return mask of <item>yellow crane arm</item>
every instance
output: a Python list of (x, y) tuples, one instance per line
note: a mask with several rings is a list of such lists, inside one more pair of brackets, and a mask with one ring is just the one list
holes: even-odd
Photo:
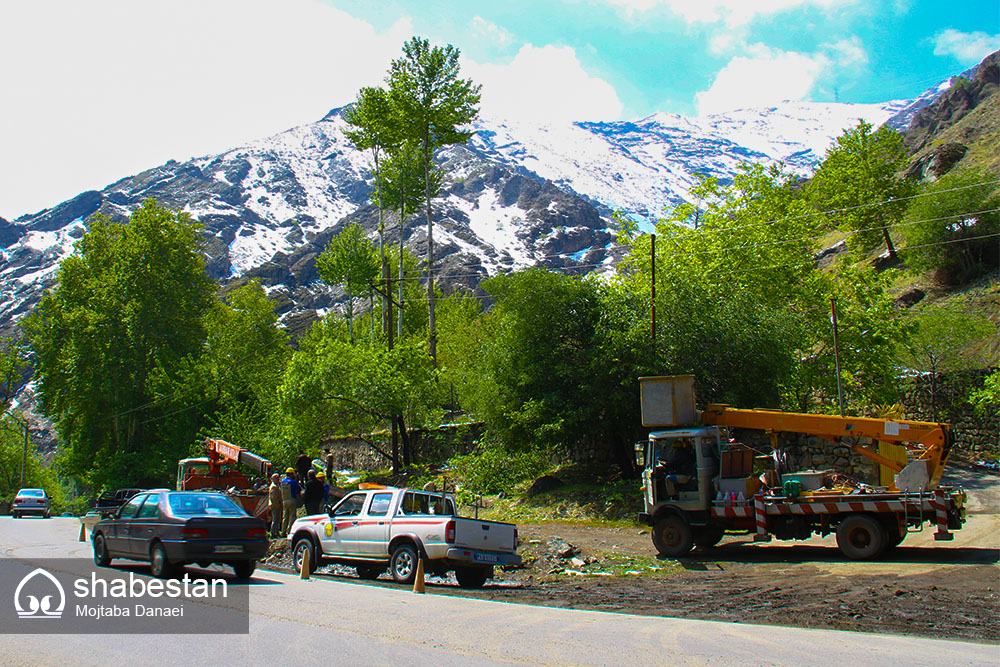
[[(719, 404), (711, 404), (701, 414), (701, 422), (707, 425), (764, 430), (772, 433), (785, 432), (808, 434), (835, 441), (842, 437), (867, 438), (878, 441), (902, 444), (912, 451), (919, 452), (916, 458), (928, 460), (929, 474), (933, 487), (938, 486), (953, 440), (950, 424), (940, 423), (837, 416), (748, 409), (738, 409)], [(854, 450), (863, 455), (898, 472), (902, 467), (865, 446), (855, 445)]]

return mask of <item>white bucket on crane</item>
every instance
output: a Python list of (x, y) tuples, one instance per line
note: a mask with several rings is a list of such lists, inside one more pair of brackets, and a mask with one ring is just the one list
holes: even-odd
[(698, 414), (695, 408), (694, 375), (681, 375), (679, 376), (639, 377), (642, 426), (655, 428), (686, 425), (698, 422)]

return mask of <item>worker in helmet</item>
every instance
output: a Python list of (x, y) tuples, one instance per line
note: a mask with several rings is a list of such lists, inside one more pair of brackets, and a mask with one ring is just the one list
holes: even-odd
[(666, 492), (666, 497), (676, 497), (678, 487), (689, 483), (694, 477), (696, 473), (696, 456), (691, 441), (687, 439), (679, 439), (672, 441), (670, 447), (661, 445), (658, 454), (658, 462), (654, 472), (654, 478), (663, 480)]
[(326, 474), (321, 471), (316, 474), (317, 479), (322, 483), (323, 487), (323, 497), (321, 506), (325, 508), (329, 501), (329, 492), (330, 486), (326, 479)]
[(283, 503), (283, 518), (282, 533), (286, 535), (290, 532), (291, 527), (295, 520), (297, 515), (298, 499), (301, 493), (301, 489), (296, 479), (296, 470), (290, 467), (286, 469), (285, 478), (281, 480), (281, 488)]

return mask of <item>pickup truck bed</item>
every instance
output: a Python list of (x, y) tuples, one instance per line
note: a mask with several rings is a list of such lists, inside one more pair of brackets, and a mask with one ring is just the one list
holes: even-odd
[(462, 587), (480, 587), (493, 574), (493, 565), (517, 565), (522, 561), (517, 552), (517, 528), (512, 524), (460, 517), (456, 514), (454, 501), (450, 496), (409, 489), (379, 488), (350, 493), (328, 513), (299, 518), (292, 526), (289, 539), (296, 568), (301, 567), (302, 559), (309, 559), (311, 570), (327, 562), (355, 566), (361, 578), (375, 579), (388, 569), (397, 583), (412, 583), (418, 558), (424, 558), (427, 570), (439, 575), (454, 570)]

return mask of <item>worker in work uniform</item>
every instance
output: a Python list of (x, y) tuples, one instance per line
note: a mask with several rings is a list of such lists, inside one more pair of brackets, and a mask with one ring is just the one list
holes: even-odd
[(324, 494), (323, 484), (314, 470), (308, 470), (308, 480), (305, 485), (304, 494), (304, 503), (307, 516), (319, 514)]
[(325, 508), (329, 501), (329, 493), (330, 485), (326, 481), (326, 474), (322, 471), (317, 473), (316, 478), (322, 483), (323, 487), (323, 496), (321, 504), (321, 509)]
[(285, 477), (281, 482), (281, 487), (283, 510), (283, 518), (282, 531), (286, 536), (290, 531), (291, 527), (295, 520), (297, 513), (297, 501), (301, 491), (295, 476), (296, 472), (294, 468), (287, 468)]
[(689, 483), (696, 473), (696, 456), (690, 440), (680, 439), (673, 441), (670, 449), (663, 448), (660, 452), (660, 459), (654, 471), (654, 477), (664, 481), (667, 497), (676, 497), (678, 486)]
[(271, 526), (270, 530), (272, 538), (278, 538), (283, 525), (283, 499), (281, 487), (281, 478), (279, 474), (275, 473), (271, 475), (271, 482), (268, 490), (269, 506), (271, 513)]

